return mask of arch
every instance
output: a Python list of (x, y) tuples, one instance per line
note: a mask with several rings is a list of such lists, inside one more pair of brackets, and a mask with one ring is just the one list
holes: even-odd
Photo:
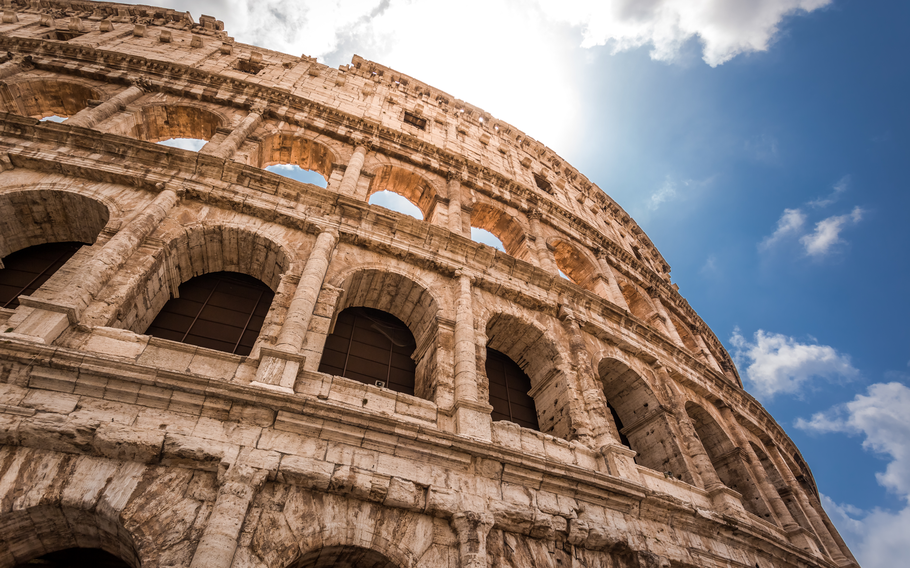
[(288, 248), (261, 230), (255, 230), (230, 224), (200, 224), (182, 226), (161, 236), (166, 243), (143, 278), (144, 282), (132, 285), (130, 292), (134, 297), (124, 299), (121, 317), (118, 324), (137, 333), (143, 333), (170, 299), (179, 293), (179, 286), (193, 277), (215, 272), (233, 272), (247, 275), (260, 281), (276, 293), (282, 275), (293, 267), (299, 267), (296, 257)]
[(81, 548), (75, 547), (44, 554), (26, 563), (18, 563), (15, 568), (33, 568), (36, 563), (44, 568), (79, 568), (83, 567), (100, 568), (131, 568), (130, 565), (115, 555), (98, 548)]
[(488, 347), (486, 355), (485, 368), (489, 390), (489, 402), (493, 406), (492, 417), (493, 421), (506, 420), (534, 430), (540, 430), (535, 403), (529, 393), (531, 389), (530, 379), (513, 360), (504, 354)]
[(54, 78), (47, 78), (15, 82), (9, 85), (9, 94), (13, 100), (6, 99), (6, 95), (0, 98), (0, 111), (41, 119), (55, 115), (65, 117), (71, 117), (88, 106), (90, 101), (104, 98), (99, 90), (79, 82)]
[(387, 191), (401, 195), (416, 205), (421, 211), (425, 220), (429, 220), (436, 204), (437, 192), (432, 183), (420, 174), (398, 166), (384, 165), (374, 170), (367, 195), (367, 199), (376, 192)]
[(199, 106), (187, 104), (173, 103), (171, 104), (152, 104), (143, 106), (134, 118), (134, 122), (125, 133), (126, 136), (150, 142), (158, 142), (174, 138), (184, 138), (206, 140), (211, 140), (217, 129), (227, 124), (227, 120), (220, 114)]
[(774, 522), (774, 518), (761, 495), (744, 462), (740, 449), (735, 446), (729, 437), (710, 413), (703, 407), (690, 401), (685, 403), (685, 409), (692, 422), (698, 436), (722, 483), (741, 494), (743, 505), (746, 510), (770, 522)]
[(96, 199), (70, 191), (42, 189), (16, 190), (0, 193), (0, 258), (31, 246), (55, 242), (69, 242), (94, 243), (111, 218), (111, 210), (108, 205)]
[(133, 568), (140, 568), (141, 564), (139, 546), (131, 534), (116, 517), (110, 518), (95, 511), (91, 511), (50, 503), (22, 509), (15, 509), (0, 515), (0, 525), (3, 529), (0, 539), (0, 566), (7, 568), (23, 564), (47, 554), (73, 548), (90, 549), (99, 549), (118, 558)]
[(672, 314), (669, 315), (672, 324), (676, 330), (686, 349), (694, 354), (701, 355), (701, 351), (691, 330), (688, 325), (682, 322), (679, 318)]
[(378, 551), (363, 547), (341, 545), (343, 546), (328, 546), (305, 553), (291, 566), (294, 568), (400, 568), (398, 564), (394, 562)]
[(814, 534), (814, 528), (793, 493), (794, 488), (789, 487), (778, 469), (773, 463), (762, 447), (751, 440), (749, 444), (756, 455), (768, 479), (780, 498), (784, 503), (794, 520), (802, 527), (808, 530), (810, 534)]
[(556, 265), (571, 281), (583, 288), (594, 291), (599, 271), (597, 264), (593, 261), (577, 247), (561, 238), (550, 238), (547, 245), (553, 249)]
[(366, 384), (379, 384), (394, 391), (414, 395), (416, 367), (412, 357), (417, 345), (413, 335), (401, 320), (386, 312), (364, 307), (347, 307), (336, 317), (332, 333), (327, 337), (318, 371), (357, 380)]
[[(568, 386), (564, 366), (564, 359), (559, 349), (550, 337), (552, 333), (540, 324), (510, 313), (499, 312), (492, 315), (486, 322), (487, 347), (503, 354), (514, 362), (529, 377), (531, 384), (530, 394), (534, 401), (541, 431), (568, 440), (573, 432), (569, 406)], [(484, 361), (479, 361), (478, 372), (483, 369), (483, 384), (488, 388)], [(485, 397), (489, 393), (480, 393)]]
[(243, 274), (221, 271), (197, 276), (181, 284), (178, 293), (166, 303), (144, 333), (153, 336), (244, 356), (249, 355), (260, 332), (274, 297), (274, 292), (258, 279)]
[(0, 308), (15, 309), (19, 304), (19, 297), (23, 295), (31, 295), (36, 291), (80, 249), (83, 243), (73, 242), (47, 243), (26, 248), (0, 259)]
[(654, 307), (650, 300), (643, 295), (634, 284), (624, 279), (618, 278), (617, 281), (630, 312), (636, 317), (646, 322), (650, 323), (656, 312)]
[(305, 170), (311, 170), (318, 173), (328, 180), (332, 173), (334, 165), (338, 160), (334, 152), (325, 145), (293, 133), (279, 131), (263, 137), (259, 144), (259, 167), (263, 169), (273, 165), (284, 164), (295, 165)]
[(679, 436), (673, 430), (669, 416), (648, 383), (626, 363), (614, 357), (605, 357), (598, 363), (597, 373), (602, 384), (607, 401), (619, 420), (617, 427), (620, 433), (628, 439), (630, 447), (637, 452), (636, 462), (653, 470), (669, 474), (690, 484), (694, 484), (694, 479), (686, 464), (682, 449), (678, 443)]
[(522, 260), (527, 260), (530, 255), (524, 228), (510, 215), (500, 209), (484, 203), (475, 203), (471, 212), (471, 226), (488, 231), (499, 239), (508, 254)]
[(416, 347), (411, 356), (415, 364), (415, 396), (432, 400), (437, 388), (436, 357), (438, 333), (437, 316), (441, 305), (427, 287), (410, 276), (392, 270), (369, 267), (358, 267), (337, 276), (332, 280), (343, 290), (337, 301), (330, 330), (332, 334), (340, 314), (346, 309), (352, 307), (372, 308), (390, 314), (405, 324), (415, 339)]

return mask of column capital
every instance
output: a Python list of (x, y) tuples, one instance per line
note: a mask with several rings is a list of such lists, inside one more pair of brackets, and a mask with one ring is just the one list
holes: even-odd
[(463, 278), (467, 278), (469, 282), (473, 285), (477, 278), (464, 269), (460, 268), (455, 271), (455, 278), (459, 279)]

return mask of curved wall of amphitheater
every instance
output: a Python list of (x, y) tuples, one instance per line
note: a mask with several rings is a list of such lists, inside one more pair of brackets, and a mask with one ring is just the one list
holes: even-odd
[[(84, 548), (106, 550), (134, 568), (159, 566), (296, 568), (347, 567), (825, 567), (857, 565), (819, 503), (811, 473), (792, 441), (743, 386), (723, 345), (670, 283), (668, 264), (633, 220), (606, 194), (544, 145), (464, 101), (359, 56), (341, 68), (233, 42), (216, 19), (169, 10), (104, 3), (5, 0), (0, 33), (0, 180), (0, 260), (47, 242), (85, 243), (44, 284), (18, 294), (18, 306), (0, 309), (0, 566), (14, 566), (56, 551)], [(275, 294), (244, 356), (145, 333), (194, 277), (239, 272)], [(342, 311), (378, 309), (399, 319), (413, 336), (413, 395), (319, 370)], [(500, 352), (526, 374), (540, 430), (493, 418), (488, 350)], [(369, 203), (372, 193), (389, 190), (419, 206), (422, 222)], [(323, 175), (327, 188), (301, 183), (263, 169), (271, 164), (291, 164)], [(488, 230), (502, 241), (505, 253), (471, 240), (471, 226)], [(206, 140), (199, 153), (155, 144), (172, 137)]]

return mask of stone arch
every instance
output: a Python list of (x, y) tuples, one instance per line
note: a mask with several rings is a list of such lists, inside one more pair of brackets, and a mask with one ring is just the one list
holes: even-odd
[(332, 173), (334, 166), (338, 159), (334, 152), (327, 146), (323, 144), (291, 132), (277, 131), (262, 138), (259, 144), (259, 167), (263, 169), (271, 165), (282, 164), (296, 165), (303, 169), (315, 171), (321, 175), (328, 181)]
[(530, 253), (524, 228), (510, 215), (501, 209), (485, 203), (475, 203), (472, 208), (471, 215), (471, 226), (488, 231), (501, 241), (506, 252), (517, 259), (528, 260)]
[(327, 546), (302, 554), (298, 560), (293, 564), (293, 568), (400, 568), (400, 565), (394, 562), (378, 551), (368, 548), (356, 546)]
[(0, 568), (11, 568), (47, 554), (73, 548), (90, 549), (100, 549), (119, 558), (133, 568), (140, 568), (142, 564), (138, 545), (128, 530), (120, 523), (119, 519), (106, 517), (97, 511), (89, 511), (59, 504), (47, 504), (12, 510), (0, 515), (0, 526), (5, 527), (0, 538)]
[(128, 126), (123, 134), (130, 137), (151, 142), (158, 142), (174, 138), (186, 138), (206, 140), (211, 140), (215, 134), (217, 129), (230, 123), (222, 114), (209, 108), (183, 102), (166, 103), (143, 105), (133, 118), (132, 124)]
[(98, 199), (72, 191), (60, 189), (32, 189), (15, 188), (0, 193), (0, 258), (27, 247), (54, 242), (78, 242), (93, 244), (101, 232), (110, 223), (112, 216), (111, 206)]
[(653, 318), (657, 316), (655, 307), (649, 298), (639, 290), (637, 286), (624, 278), (617, 278), (617, 282), (632, 315), (648, 323), (652, 323)]
[[(298, 274), (300, 264), (291, 248), (262, 229), (253, 229), (229, 223), (213, 224), (200, 223), (180, 227), (164, 234), (159, 238), (166, 243), (158, 253), (155, 260), (140, 282), (131, 283), (129, 292), (133, 297), (124, 299), (119, 325), (138, 333), (144, 332), (170, 298), (176, 295), (178, 286), (196, 276), (217, 272), (237, 272), (258, 279), (276, 293), (282, 276), (291, 269)], [(275, 314), (271, 308), (262, 329), (264, 334)]]
[(741, 449), (735, 446), (731, 439), (718, 422), (703, 406), (690, 401), (685, 403), (685, 410), (692, 421), (695, 430), (721, 481), (725, 485), (741, 494), (744, 508), (757, 516), (774, 523), (773, 517), (746, 465)]
[(367, 194), (367, 199), (375, 193), (382, 191), (389, 191), (402, 196), (415, 205), (421, 210), (424, 220), (430, 220), (435, 208), (437, 197), (437, 191), (434, 185), (421, 174), (399, 166), (383, 165), (373, 170), (373, 176)]
[(597, 373), (602, 384), (607, 401), (620, 422), (617, 426), (620, 432), (627, 438), (632, 449), (637, 452), (636, 462), (653, 470), (670, 474), (675, 478), (694, 485), (694, 479), (686, 464), (682, 449), (678, 443), (679, 436), (674, 432), (670, 417), (650, 386), (643, 377), (622, 360), (612, 357), (605, 357), (598, 362)]
[(99, 89), (82, 82), (51, 77), (38, 79), (29, 79), (11, 83), (7, 92), (0, 99), (0, 111), (41, 119), (51, 116), (71, 117), (88, 106), (90, 101), (104, 98)]
[(599, 271), (597, 263), (578, 247), (562, 238), (557, 237), (548, 239), (547, 244), (554, 252), (555, 261), (558, 268), (573, 282), (583, 288), (594, 291)]
[(389, 313), (403, 322), (414, 336), (417, 347), (411, 356), (416, 365), (415, 380), (415, 396), (433, 401), (438, 386), (437, 355), (439, 331), (437, 317), (440, 312), (440, 302), (428, 286), (413, 275), (378, 266), (357, 266), (336, 275), (329, 284), (343, 289), (337, 300), (329, 332), (333, 331), (336, 318), (345, 309), (351, 307), (366, 307)]
[(685, 348), (694, 354), (700, 355), (701, 351), (695, 338), (693, 333), (688, 325), (684, 323), (678, 318), (671, 314), (670, 317), (671, 322), (681, 339)]
[[(573, 430), (569, 407), (568, 378), (566, 372), (566, 361), (547, 328), (521, 315), (507, 312), (495, 312), (486, 321), (485, 330), (487, 338), (487, 347), (503, 353), (513, 361), (527, 374), (531, 381), (531, 395), (535, 403), (540, 427), (543, 432), (565, 439), (571, 438)], [(483, 378), (484, 391), (481, 395), (484, 401), (488, 396), (488, 387), (485, 370), (486, 353), (482, 350), (483, 356), (478, 358), (478, 372)]]
[(793, 493), (794, 489), (788, 486), (781, 473), (771, 460), (765, 450), (763, 445), (750, 440), (749, 443), (767, 477), (774, 489), (785, 505), (791, 516), (800, 526), (808, 530), (810, 534), (814, 534), (814, 529), (810, 521), (802, 509)]

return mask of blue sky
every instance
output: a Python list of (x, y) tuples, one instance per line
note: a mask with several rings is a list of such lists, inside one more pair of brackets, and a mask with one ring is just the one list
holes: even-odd
[(908, 289), (910, 122), (910, 3), (897, 1), (819, 0), (537, 0), (465, 0), (459, 3), (360, 0), (355, 2), (188, 1), (178, 7), (219, 17), (237, 40), (295, 54), (314, 55), (332, 66), (349, 62), (354, 53), (397, 69), (489, 111), (551, 147), (614, 198), (639, 222), (670, 264), (679, 289), (735, 357), (747, 385), (796, 442), (811, 466), (831, 517), (865, 568), (902, 565), (910, 555), (910, 308)]

